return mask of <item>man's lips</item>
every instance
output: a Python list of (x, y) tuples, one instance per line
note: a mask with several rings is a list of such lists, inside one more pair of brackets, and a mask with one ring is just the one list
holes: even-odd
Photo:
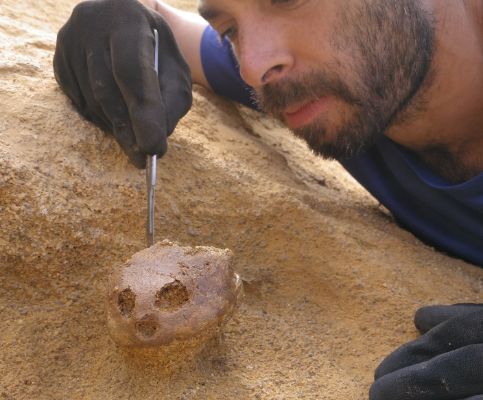
[(327, 105), (327, 97), (322, 97), (316, 100), (308, 102), (295, 104), (288, 107), (284, 110), (283, 115), (288, 126), (294, 129), (299, 128), (311, 122), (323, 111), (324, 111)]

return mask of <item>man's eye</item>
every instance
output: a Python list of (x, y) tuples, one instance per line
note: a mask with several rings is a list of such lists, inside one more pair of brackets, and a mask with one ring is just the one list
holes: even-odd
[(220, 36), (222, 40), (226, 39), (231, 40), (236, 36), (237, 30), (235, 27), (231, 27), (227, 29), (220, 33)]

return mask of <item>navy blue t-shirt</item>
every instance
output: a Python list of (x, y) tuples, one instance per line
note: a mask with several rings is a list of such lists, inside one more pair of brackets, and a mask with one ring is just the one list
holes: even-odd
[[(483, 267), (483, 174), (463, 183), (454, 185), (446, 182), (421, 163), (411, 152), (384, 136), (367, 151), (349, 160), (342, 163), (349, 173), (373, 195), (382, 204), (389, 209), (399, 223), (425, 242), (448, 253)], [(201, 45), (201, 55), (203, 68), (208, 81), (215, 92), (253, 108), (256, 107), (251, 100), (248, 86), (241, 79), (237, 64), (228, 41), (221, 41), (216, 31), (209, 27), (204, 32)]]

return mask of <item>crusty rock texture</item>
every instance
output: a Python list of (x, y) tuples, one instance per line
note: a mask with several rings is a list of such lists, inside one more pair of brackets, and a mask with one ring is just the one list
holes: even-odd
[[(78, 116), (55, 82), (51, 66), (56, 33), (78, 0), (0, 0), (0, 400), (263, 400), (280, 399), (366, 400), (375, 367), (389, 351), (418, 335), (411, 321), (416, 308), (431, 303), (482, 302), (483, 270), (430, 249), (396, 225), (391, 217), (335, 163), (320, 160), (282, 127), (259, 114), (238, 108), (200, 88), (195, 88), (193, 108), (169, 139), (169, 151), (158, 163), (156, 193), (156, 238), (169, 238), (186, 246), (201, 245), (233, 250), (233, 267), (243, 281), (245, 297), (223, 330), (219, 343), (180, 371), (167, 374), (164, 359), (130, 356), (110, 339), (106, 325), (105, 298), (108, 279), (132, 255), (145, 248), (146, 195), (145, 174), (131, 166), (115, 141)], [(170, 0), (171, 4), (195, 11), (197, 0)], [(123, 299), (124, 313), (129, 313), (132, 296), (127, 291)]]
[(109, 280), (107, 308), (108, 326), (111, 337), (120, 345), (138, 347), (165, 347), (172, 344), (172, 352), (178, 352), (179, 342), (191, 342), (192, 348), (201, 347), (203, 343), (215, 337), (223, 324), (232, 313), (242, 291), (242, 284), (238, 275), (233, 272), (231, 251), (208, 247), (183, 247), (167, 241), (163, 241), (137, 253), (125, 264), (115, 269)]

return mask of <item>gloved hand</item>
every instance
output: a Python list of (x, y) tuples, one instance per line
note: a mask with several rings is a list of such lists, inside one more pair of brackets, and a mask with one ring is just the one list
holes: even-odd
[[(139, 168), (145, 168), (146, 154), (162, 156), (167, 150), (167, 137), (171, 134), (179, 120), (185, 115), (191, 106), (192, 100), (190, 71), (177, 46), (171, 30), (158, 13), (145, 7), (135, 0), (90, 0), (76, 6), (70, 18), (58, 33), (54, 64), (55, 76), (59, 84), (83, 116), (104, 130), (112, 133), (133, 164)], [(159, 32), (159, 77), (154, 71), (154, 28)]]
[(483, 304), (458, 304), (451, 306), (435, 306), (425, 307), (417, 311), (415, 318), (415, 325), (423, 335), (419, 338), (402, 346), (387, 357), (378, 367), (375, 374), (375, 381), (370, 390), (370, 400), (483, 400)]

